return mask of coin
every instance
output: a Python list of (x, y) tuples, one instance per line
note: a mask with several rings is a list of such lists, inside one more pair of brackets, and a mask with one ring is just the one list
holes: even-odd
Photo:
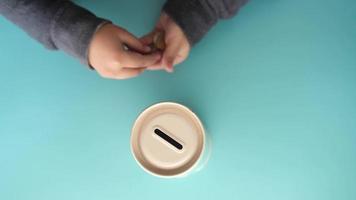
[(165, 48), (165, 38), (164, 33), (165, 32), (159, 31), (155, 33), (153, 37), (153, 44), (154, 50), (159, 50), (163, 51)]

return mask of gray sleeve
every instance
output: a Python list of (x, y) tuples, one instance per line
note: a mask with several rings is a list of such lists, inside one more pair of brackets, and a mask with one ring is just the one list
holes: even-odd
[(163, 11), (165, 12), (180, 26), (187, 37), (191, 45), (196, 44), (209, 30), (213, 26), (221, 19), (229, 18), (235, 15), (241, 6), (242, 7), (248, 0), (168, 0), (163, 7)]
[(87, 63), (87, 50), (91, 39), (98, 26), (106, 22), (106, 20), (97, 17), (86, 9), (82, 8), (67, 0), (0, 0), (0, 14), (1, 14), (24, 30), (32, 37), (39, 41), (46, 47), (53, 50), (60, 49), (65, 51), (71, 55), (80, 59), (83, 63)]

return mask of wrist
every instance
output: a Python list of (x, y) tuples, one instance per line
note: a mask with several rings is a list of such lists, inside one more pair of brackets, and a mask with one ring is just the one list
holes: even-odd
[(210, 29), (217, 21), (216, 17), (211, 15), (209, 11), (199, 2), (201, 1), (193, 0), (184, 1), (180, 0), (170, 0), (165, 3), (163, 10), (182, 30), (189, 42), (191, 47), (202, 39), (202, 38)]
[(95, 39), (97, 35), (97, 34), (104, 26), (112, 24), (112, 22), (110, 21), (104, 20), (106, 21), (104, 21), (97, 26), (89, 43), (88, 48), (86, 52), (86, 55), (87, 65), (91, 70), (95, 70), (95, 68), (91, 65), (90, 58), (91, 49), (93, 48), (93, 42)]

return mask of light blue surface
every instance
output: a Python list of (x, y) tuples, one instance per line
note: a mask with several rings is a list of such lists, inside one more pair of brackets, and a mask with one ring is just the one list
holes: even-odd
[[(297, 1), (289, 0), (256, 0), (251, 2), (232, 20), (221, 22), (193, 49), (188, 60), (176, 69), (174, 75), (163, 72), (149, 72), (138, 78), (125, 81), (104, 80), (63, 53), (47, 51), (12, 24), (0, 17), (0, 200), (59, 200), (178, 199), (301, 200), (356, 200), (356, 1), (352, 0), (301, 0)], [(204, 170), (186, 178), (169, 180), (152, 177), (139, 168), (130, 153), (129, 141), (131, 125), (140, 111), (153, 103), (166, 100), (179, 102), (188, 106), (201, 117), (213, 139), (213, 150), (211, 159)], [(137, 35), (142, 35), (150, 30), (158, 16), (163, 0), (147, 1), (88, 1), (76, 1), (100, 15), (111, 19)]]

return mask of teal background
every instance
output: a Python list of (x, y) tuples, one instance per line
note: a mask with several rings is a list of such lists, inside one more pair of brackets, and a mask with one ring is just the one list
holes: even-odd
[[(254, 0), (242, 9), (238, 16), (230, 20), (220, 22), (191, 52), (189, 59), (177, 68), (174, 74), (162, 72), (148, 72), (137, 78), (123, 81), (105, 80), (62, 52), (49, 52), (4, 18), (0, 19), (0, 200), (58, 200), (177, 199), (301, 200), (356, 200), (356, 0), (298, 0)], [(131, 155), (129, 143), (131, 125), (136, 117), (145, 107), (160, 101), (176, 101), (188, 106), (200, 116), (213, 140), (212, 157), (204, 170), (183, 179), (166, 180), (150, 176), (140, 169)], [(142, 35), (150, 30), (158, 17), (163, 0), (98, 1), (82, 0), (76, 2), (90, 9), (100, 16), (108, 18), (137, 35)]]

